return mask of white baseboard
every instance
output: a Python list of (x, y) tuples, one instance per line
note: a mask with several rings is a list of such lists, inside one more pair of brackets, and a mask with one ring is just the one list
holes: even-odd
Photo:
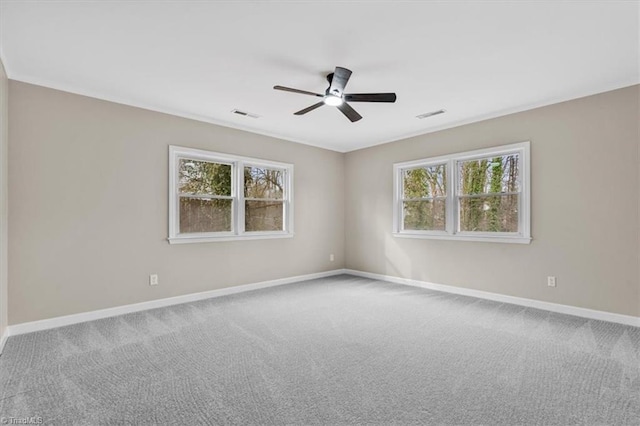
[(329, 271), (273, 280), (201, 292), (110, 308), (18, 324), (8, 326), (4, 334), (0, 338), (0, 354), (9, 336), (24, 334), (125, 314), (212, 298), (314, 279), (344, 274), (424, 288), (439, 291), (507, 303), (528, 307), (582, 317), (640, 327), (640, 317), (631, 316), (547, 302), (452, 286), (349, 269), (339, 269)]
[(549, 311), (592, 319), (617, 323), (633, 326), (640, 327), (640, 317), (625, 315), (554, 303), (505, 295), (460, 287), (438, 284), (422, 281), (349, 269), (345, 269), (344, 273), (356, 276), (423, 288), (450, 293), (463, 295), (500, 302), (507, 303)]
[(6, 341), (7, 337), (55, 328), (89, 321), (131, 313), (201, 300), (282, 285), (337, 275), (346, 273), (344, 269), (338, 269), (329, 271), (304, 275), (224, 288), (143, 302), (87, 312), (57, 317), (36, 321), (10, 325), (2, 338), (2, 345)]
[(9, 331), (8, 326), (6, 330), (5, 328), (5, 332), (0, 336), (0, 354), (2, 354), (5, 344), (9, 336)]

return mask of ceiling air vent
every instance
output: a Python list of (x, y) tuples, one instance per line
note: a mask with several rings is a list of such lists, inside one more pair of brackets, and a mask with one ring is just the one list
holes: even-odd
[(253, 118), (255, 119), (260, 117), (259, 115), (236, 109), (230, 111), (235, 114), (248, 117)]
[(416, 116), (416, 118), (421, 119), (423, 119), (437, 115), (442, 114), (446, 112), (446, 110), (442, 109), (439, 110), (430, 112), (422, 114)]

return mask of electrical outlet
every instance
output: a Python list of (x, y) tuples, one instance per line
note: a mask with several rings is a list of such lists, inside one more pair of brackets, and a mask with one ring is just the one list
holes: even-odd
[(547, 279), (547, 283), (549, 287), (556, 287), (556, 277), (554, 276), (548, 276)]
[(329, 256), (329, 260), (330, 262), (334, 262), (335, 259), (334, 254), (330, 254)]
[(152, 274), (150, 275), (149, 276), (149, 285), (153, 286), (158, 285), (158, 275), (156, 274)]

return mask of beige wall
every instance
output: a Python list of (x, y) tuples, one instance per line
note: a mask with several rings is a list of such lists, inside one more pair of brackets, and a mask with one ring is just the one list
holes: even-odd
[[(9, 85), (9, 164), (9, 265), (9, 324), (13, 324), (224, 287), (345, 267), (361, 270), (625, 314), (640, 315), (640, 195), (638, 115), (639, 86), (632, 87), (344, 154), (12, 81)], [(530, 140), (532, 157), (532, 245), (406, 239), (392, 238), (392, 163), (515, 142)], [(173, 245), (167, 244), (167, 165), (169, 144), (295, 163), (295, 239)], [(546, 275), (558, 276), (558, 288), (546, 287)], [(149, 273), (159, 273), (160, 286), (148, 286)], [(335, 253), (336, 262), (328, 262), (328, 254)]]
[(0, 60), (0, 339), (4, 336), (8, 322), (8, 309), (7, 305), (8, 283), (7, 257), (8, 231), (8, 211), (7, 206), (8, 184), (8, 79), (2, 63)]
[[(343, 154), (209, 124), (11, 81), (9, 110), (11, 123), (9, 138), (10, 185), (9, 300), (9, 323), (13, 324), (242, 284), (342, 268), (344, 256)], [(167, 244), (168, 146), (172, 144), (291, 163), (295, 165), (295, 238), (287, 239), (172, 245)], [(149, 287), (149, 273), (159, 273), (160, 286)], [(329, 262), (329, 253), (335, 253), (335, 262)]]
[[(639, 252), (639, 183), (638, 148), (639, 86), (618, 90), (348, 153), (345, 160), (346, 192), (346, 266), (353, 269), (456, 286), (636, 316), (640, 315)], [(523, 141), (531, 140), (532, 188), (532, 243), (528, 245), (394, 238), (392, 234), (392, 163)], [(557, 275), (557, 288), (546, 287), (547, 275)]]

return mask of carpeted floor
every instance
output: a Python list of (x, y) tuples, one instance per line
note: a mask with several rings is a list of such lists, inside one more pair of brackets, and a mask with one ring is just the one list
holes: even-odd
[(261, 424), (398, 424), (572, 425), (580, 424), (640, 425), (640, 329), (466, 297), (347, 276), (338, 276), (132, 314), (9, 338), (0, 362), (0, 416), (20, 418), (38, 416), (47, 424)]

